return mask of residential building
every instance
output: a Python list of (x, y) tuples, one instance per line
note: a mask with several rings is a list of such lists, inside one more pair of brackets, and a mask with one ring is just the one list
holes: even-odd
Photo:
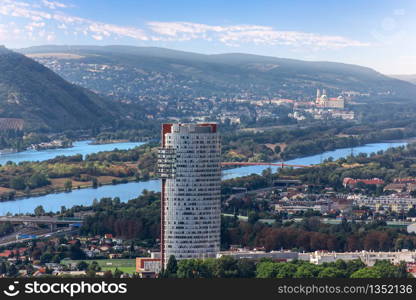
[(289, 214), (293, 214), (299, 212), (311, 210), (323, 213), (327, 212), (329, 209), (329, 205), (325, 204), (315, 204), (311, 203), (310, 205), (305, 205), (307, 204), (301, 205), (289, 205), (275, 204), (275, 211), (280, 212), (288, 212)]
[(158, 172), (161, 179), (161, 258), (162, 266), (166, 265), (170, 256), (174, 255), (177, 260), (195, 258), (202, 258), (215, 257), (220, 248), (220, 216), (221, 212), (220, 187), (221, 183), (220, 146), (220, 137), (217, 131), (217, 123), (204, 123), (200, 124), (162, 124), (162, 140), (158, 158)]
[(382, 185), (384, 184), (384, 180), (378, 178), (368, 179), (355, 179), (347, 177), (343, 179), (343, 186), (346, 187), (354, 187), (359, 183), (361, 183), (369, 185)]
[(395, 265), (399, 264), (401, 262), (405, 262), (411, 264), (416, 262), (416, 252), (404, 249), (400, 251), (379, 251), (381, 252), (369, 251), (341, 252), (315, 251), (311, 252), (274, 251), (269, 252), (261, 251), (228, 251), (220, 252), (217, 256), (217, 258), (228, 256), (238, 259), (248, 259), (259, 260), (263, 258), (268, 258), (277, 261), (283, 261), (302, 260), (319, 265), (325, 263), (331, 263), (340, 260), (348, 261), (355, 260), (361, 260), (366, 266), (373, 266), (378, 260), (386, 260)]
[(137, 257), (136, 260), (136, 271), (140, 276), (142, 278), (155, 278), (160, 273), (161, 269), (161, 259), (159, 258), (145, 257)]
[(228, 256), (232, 257), (236, 259), (246, 259), (259, 260), (263, 258), (267, 258), (279, 261), (289, 261), (294, 260), (299, 258), (299, 253), (290, 251), (273, 251), (269, 252), (261, 251), (224, 251), (219, 253), (218, 253), (216, 257), (219, 258), (226, 256)]
[(386, 196), (372, 197), (361, 196), (354, 200), (354, 205), (360, 206), (364, 206), (368, 207), (373, 210), (378, 211), (383, 211), (390, 210), (396, 212), (405, 212), (416, 206), (416, 198), (406, 196), (394, 195), (390, 195)]

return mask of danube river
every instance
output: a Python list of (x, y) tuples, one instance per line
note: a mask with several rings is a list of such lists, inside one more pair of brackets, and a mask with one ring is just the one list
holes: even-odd
[[(124, 184), (103, 186), (96, 189), (88, 188), (77, 190), (67, 193), (51, 194), (43, 196), (20, 199), (14, 201), (0, 202), (0, 215), (4, 215), (8, 212), (13, 213), (32, 213), (36, 206), (42, 205), (46, 211), (58, 211), (63, 206), (69, 208), (75, 205), (83, 205), (87, 206), (91, 205), (94, 199), (99, 199), (105, 197), (118, 197), (123, 201), (127, 201), (140, 195), (143, 190), (160, 191), (159, 180), (148, 180), (150, 181), (132, 182)], [(88, 141), (84, 141), (74, 143), (75, 148), (50, 150), (44, 151), (27, 151), (19, 153), (0, 155), (0, 162), (3, 163), (9, 160), (17, 162), (25, 160), (37, 161), (52, 158), (58, 155), (73, 155), (79, 153), (85, 155), (91, 153), (102, 151), (109, 151), (115, 148), (122, 149), (127, 149), (132, 148), (143, 143), (123, 143), (100, 145), (90, 145)], [(286, 163), (291, 164), (311, 165), (320, 163), (325, 159), (331, 157), (336, 159), (350, 155), (352, 150), (354, 154), (363, 153), (368, 154), (393, 147), (406, 145), (406, 142), (395, 142), (393, 143), (379, 143), (369, 144), (353, 148), (347, 148), (330, 151), (320, 154), (286, 161)], [(235, 178), (248, 175), (255, 173), (259, 174), (268, 166), (247, 166), (223, 171), (223, 179)], [(271, 167), (275, 171), (278, 167)]]
[(40, 151), (32, 150), (28, 150), (20, 152), (4, 154), (0, 154), (0, 164), (3, 165), (9, 161), (17, 163), (24, 161), (41, 161), (51, 159), (61, 155), (69, 156), (79, 154), (85, 155), (97, 152), (104, 151), (111, 151), (116, 148), (120, 150), (130, 149), (140, 145), (145, 144), (140, 142), (114, 143), (93, 145), (90, 140), (86, 140), (82, 141), (78, 141), (73, 143), (73, 147), (69, 148), (55, 149), (44, 150)]

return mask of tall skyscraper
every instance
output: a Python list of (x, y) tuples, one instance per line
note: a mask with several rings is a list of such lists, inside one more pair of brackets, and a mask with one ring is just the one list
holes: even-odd
[(215, 257), (216, 253), (220, 250), (220, 225), (221, 201), (220, 196), (221, 174), (220, 158), (221, 148), (220, 137), (215, 123), (208, 123), (204, 124), (162, 124), (162, 146), (159, 150), (158, 161), (158, 172), (161, 179), (161, 254), (162, 266), (166, 266), (169, 256), (174, 255), (178, 259)]

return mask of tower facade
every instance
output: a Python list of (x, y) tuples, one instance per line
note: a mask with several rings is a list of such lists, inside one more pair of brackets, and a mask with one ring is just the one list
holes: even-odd
[(177, 260), (191, 258), (203, 258), (214, 257), (220, 249), (220, 231), (221, 201), (220, 197), (221, 173), (220, 158), (221, 150), (220, 137), (215, 123), (206, 123), (202, 124), (163, 124), (161, 147), (158, 154), (158, 171), (161, 181), (161, 254), (162, 266), (165, 267), (170, 256), (174, 255)]

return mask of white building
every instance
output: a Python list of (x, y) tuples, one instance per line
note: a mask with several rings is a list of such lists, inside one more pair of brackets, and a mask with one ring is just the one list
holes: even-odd
[(361, 251), (353, 252), (343, 252), (339, 253), (333, 252), (325, 252), (317, 251), (310, 253), (310, 258), (309, 262), (316, 264), (329, 263), (334, 262), (340, 259), (346, 261), (360, 259), (365, 265), (369, 266), (373, 266), (377, 261), (386, 260), (396, 265), (400, 263), (400, 262), (413, 263), (416, 261), (416, 251), (410, 251), (403, 249), (405, 250), (393, 252), (386, 251), (386, 252)]
[(238, 259), (248, 259), (259, 260), (263, 258), (267, 258), (279, 261), (291, 261), (296, 259), (309, 262), (318, 265), (325, 263), (330, 263), (335, 262), (338, 260), (348, 261), (355, 260), (361, 260), (366, 266), (373, 266), (377, 261), (386, 260), (395, 265), (399, 264), (401, 262), (412, 263), (416, 263), (416, 252), (404, 249), (401, 251), (389, 251), (381, 252), (367, 251), (345, 252), (333, 252), (321, 251), (307, 252), (277, 251), (266, 252), (264, 251), (228, 251), (220, 252), (217, 256), (217, 258), (228, 256)]
[(269, 252), (261, 251), (224, 251), (217, 254), (217, 258), (222, 258), (220, 257), (228, 256), (232, 257), (236, 259), (248, 259), (259, 260), (263, 258), (267, 258), (272, 259), (283, 261), (289, 261), (294, 260), (299, 258), (299, 254), (298, 252), (286, 251), (273, 251)]
[(289, 205), (275, 204), (274, 209), (275, 207), (275, 211), (282, 212), (294, 213), (311, 210), (323, 213), (327, 212), (329, 209), (329, 205), (327, 204), (321, 204), (301, 205)]
[(324, 88), (321, 95), (321, 90), (317, 89), (317, 93), (316, 100), (315, 102), (317, 107), (328, 108), (340, 109), (344, 109), (345, 105), (345, 101), (343, 97), (341, 96), (340, 96), (336, 98), (329, 98), (326, 93), (326, 91)]
[(220, 186), (221, 182), (220, 149), (220, 137), (215, 123), (207, 123), (203, 124), (162, 124), (162, 146), (159, 150), (158, 169), (162, 184), (161, 209), (161, 255), (162, 265), (166, 265), (170, 256), (174, 255), (176, 259), (202, 258), (215, 257), (220, 248)]
[(370, 208), (376, 211), (383, 211), (390, 210), (396, 212), (405, 212), (416, 206), (416, 198), (400, 196), (398, 195), (386, 195), (388, 196), (370, 197), (364, 196), (360, 197), (354, 201), (354, 204), (358, 206), (365, 206)]

